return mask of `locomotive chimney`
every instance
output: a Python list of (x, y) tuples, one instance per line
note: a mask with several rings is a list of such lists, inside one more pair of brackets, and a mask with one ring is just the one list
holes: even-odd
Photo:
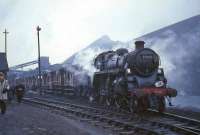
[(136, 50), (141, 49), (145, 48), (144, 47), (145, 42), (143, 41), (136, 41), (135, 44), (135, 48)]

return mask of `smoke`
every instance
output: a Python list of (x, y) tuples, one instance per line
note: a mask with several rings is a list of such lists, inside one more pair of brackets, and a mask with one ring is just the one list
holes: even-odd
[(172, 87), (176, 88), (178, 90), (179, 94), (183, 95), (186, 93), (190, 95), (196, 94), (200, 94), (199, 90), (198, 89), (200, 85), (198, 81), (200, 78), (200, 61), (199, 63), (200, 55), (199, 56), (200, 48), (200, 25), (198, 25), (194, 31), (192, 30), (185, 33), (179, 33), (169, 29), (163, 32), (158, 36), (149, 38), (143, 38), (148, 45), (160, 55), (161, 60), (162, 64), (161, 66), (163, 67), (166, 74), (168, 80), (168, 84)]
[(97, 54), (101, 54), (99, 53), (103, 52), (103, 50), (99, 48), (98, 48), (94, 50), (90, 48), (82, 52), (79, 52), (75, 57), (76, 60), (72, 62), (74, 63), (71, 64), (76, 65), (78, 65), (87, 71), (90, 76), (92, 76), (92, 75), (95, 71), (95, 69), (93, 65), (93, 60)]
[[(111, 41), (110, 39), (106, 41), (105, 40), (105, 39), (100, 38), (102, 39), (97, 41), (99, 42), (92, 43), (93, 47), (91, 47), (87, 48), (82, 51), (81, 51), (76, 54), (72, 63), (72, 65), (76, 65), (80, 67), (84, 70), (87, 71), (88, 75), (92, 78), (94, 73), (96, 70), (93, 63), (96, 56), (103, 52), (107, 51), (114, 50), (121, 48), (131, 48), (131, 46), (130, 44), (116, 41)], [(103, 44), (106, 46), (99, 46)], [(110, 49), (111, 48), (113, 49)]]

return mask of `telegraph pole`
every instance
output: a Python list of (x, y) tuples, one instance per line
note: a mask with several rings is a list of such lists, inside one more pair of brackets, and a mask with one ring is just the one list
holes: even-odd
[(10, 32), (7, 32), (6, 28), (4, 32), (3, 32), (5, 35), (5, 53), (7, 59), (7, 34)]
[(38, 33), (42, 30), (41, 29), (38, 25), (36, 29), (37, 30), (37, 34), (38, 44), (38, 72), (39, 86), (39, 90), (40, 94), (42, 94), (41, 85), (42, 82), (41, 77), (41, 68), (40, 55), (40, 35), (39, 34), (41, 33)]

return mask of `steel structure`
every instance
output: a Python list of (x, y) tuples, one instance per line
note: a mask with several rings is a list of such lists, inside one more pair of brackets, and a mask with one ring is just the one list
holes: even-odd
[(33, 65), (38, 64), (38, 60), (33, 60), (35, 61), (28, 62), (21, 64), (13, 66), (8, 69), (12, 70), (15, 70), (29, 66)]

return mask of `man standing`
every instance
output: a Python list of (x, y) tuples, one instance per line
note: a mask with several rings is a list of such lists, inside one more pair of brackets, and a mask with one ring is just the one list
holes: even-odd
[(22, 84), (18, 84), (17, 86), (16, 84), (15, 90), (18, 104), (19, 102), (20, 104), (23, 97), (25, 90), (25, 86)]
[(10, 86), (10, 88), (8, 92), (7, 91), (8, 99), (8, 103), (11, 103), (15, 95), (15, 88), (12, 86)]
[(0, 105), (1, 113), (4, 114), (5, 114), (6, 110), (6, 100), (8, 99), (7, 95), (8, 89), (9, 91), (9, 86), (8, 82), (5, 78), (5, 77), (4, 73), (0, 72)]

